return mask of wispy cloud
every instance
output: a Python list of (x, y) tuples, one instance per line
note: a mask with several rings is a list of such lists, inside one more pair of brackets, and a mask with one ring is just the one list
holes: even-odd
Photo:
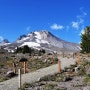
[(80, 10), (80, 14), (76, 16), (76, 21), (72, 21), (72, 27), (78, 30), (81, 29), (82, 29), (83, 25), (84, 27), (85, 18), (87, 14), (83, 9), (83, 7), (81, 7)]
[(30, 27), (31, 28), (29, 25), (27, 28), (26, 26), (26, 31), (30, 31)]
[(79, 23), (77, 22), (72, 22), (72, 27), (76, 29), (80, 28), (79, 27)]
[(0, 41), (4, 40), (4, 39), (1, 35), (0, 37)]
[(54, 24), (50, 26), (51, 29), (60, 30), (64, 28), (64, 26), (56, 24), (55, 22)]

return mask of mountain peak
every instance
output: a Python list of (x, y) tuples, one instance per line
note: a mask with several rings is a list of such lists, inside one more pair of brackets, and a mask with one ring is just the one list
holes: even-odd
[(7, 40), (9, 39), (5, 39), (0, 43), (11, 43)]
[(2, 46), (6, 46), (10, 44), (10, 42), (6, 39), (5, 39), (1, 42), (0, 43), (0, 48)]
[(46, 30), (40, 30), (42, 31), (38, 31), (32, 32), (27, 35), (22, 35), (17, 39), (19, 40), (17, 40), (13, 43), (11, 45), (7, 46), (9, 50), (10, 48), (11, 50), (12, 46), (14, 51), (17, 46), (19, 47), (23, 47), (24, 45), (28, 45), (30, 47), (37, 49), (44, 49), (48, 51), (53, 51), (62, 52), (63, 50), (66, 51), (79, 51), (80, 49), (79, 50), (79, 45), (72, 43), (68, 42), (57, 37), (53, 35), (53, 34)]
[(21, 40), (21, 39), (26, 37), (25, 33), (24, 35), (19, 35), (21, 36), (17, 39), (20, 40)]

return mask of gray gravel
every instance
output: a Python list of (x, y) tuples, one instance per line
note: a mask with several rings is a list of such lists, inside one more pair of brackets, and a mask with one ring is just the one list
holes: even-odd
[[(22, 80), (21, 78), (22, 82), (22, 86), (25, 82), (29, 83), (37, 81), (42, 77), (47, 75), (57, 73), (58, 71), (58, 64), (55, 64), (57, 65), (53, 65), (42, 69), (37, 70), (37, 71), (25, 74), (22, 75)], [(0, 90), (18, 90), (18, 77), (13, 78), (11, 79), (0, 83)], [(64, 69), (62, 68), (67, 67), (71, 64), (74, 64), (76, 60), (77, 59), (70, 58), (72, 59), (62, 58), (59, 57), (61, 61), (61, 68)]]
[[(42, 77), (46, 75), (53, 74), (58, 72), (58, 71), (57, 67), (58, 69), (57, 65), (56, 63), (56, 65), (52, 65), (52, 66), (41, 69), (37, 70), (37, 71), (25, 74), (24, 74), (20, 77), (22, 77), (21, 81), (22, 79), (22, 86), (26, 81), (28, 83), (37, 81)], [(11, 79), (0, 83), (0, 90), (17, 90), (18, 88), (18, 77), (13, 78)]]

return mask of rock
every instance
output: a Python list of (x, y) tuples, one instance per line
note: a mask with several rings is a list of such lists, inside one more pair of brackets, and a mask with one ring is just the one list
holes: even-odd
[(70, 81), (73, 79), (70, 77), (64, 77), (63, 80), (63, 82)]
[(41, 79), (42, 78), (38, 78), (37, 81), (39, 82)]
[(75, 72), (75, 69), (72, 69), (72, 72)]
[(78, 67), (76, 67), (74, 68), (76, 73), (81, 69)]
[(12, 77), (16, 75), (14, 72), (15, 71), (8, 71), (6, 75), (8, 77)]
[(45, 59), (44, 62), (45, 64), (47, 61), (47, 59)]

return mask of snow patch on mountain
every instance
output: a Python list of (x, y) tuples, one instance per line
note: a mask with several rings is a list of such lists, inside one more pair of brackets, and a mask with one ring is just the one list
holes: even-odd
[(39, 43), (31, 42), (24, 42), (20, 47), (27, 45), (30, 47), (40, 47), (40, 44)]
[(4, 47), (10, 51), (11, 50), (15, 50), (16, 47), (23, 47), (24, 45), (28, 45), (30, 47), (37, 49), (44, 49), (50, 51), (62, 51), (60, 52), (65, 51), (72, 51), (76, 52), (80, 50), (80, 45), (78, 44), (73, 43), (69, 42), (66, 41), (59, 38), (55, 36), (51, 33), (47, 31), (34, 31), (36, 32), (32, 32), (27, 35), (22, 35), (18, 38), (20, 39), (18, 39), (14, 42), (10, 44), (8, 43), (10, 45), (6, 45), (6, 47)]
[(20, 40), (15, 41), (18, 43), (21, 43), (30, 38), (31, 37), (26, 37), (24, 38), (23, 38)]
[(45, 40), (37, 39), (36, 38), (36, 42), (39, 43), (45, 43), (49, 44), (49, 42)]
[(42, 35), (38, 32), (33, 32), (37, 35), (35, 37), (38, 39), (42, 39), (41, 36)]
[(12, 44), (6, 39), (4, 39), (1, 43), (0, 41), (0, 46), (6, 46), (10, 44)]
[(0, 43), (0, 46), (6, 46), (12, 43)]

